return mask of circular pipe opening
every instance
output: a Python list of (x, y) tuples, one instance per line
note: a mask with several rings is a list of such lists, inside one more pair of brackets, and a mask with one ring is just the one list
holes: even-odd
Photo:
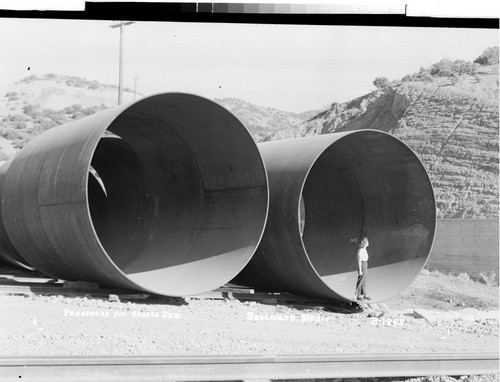
[[(90, 214), (98, 239), (113, 262), (131, 281), (145, 289), (174, 296), (188, 295), (212, 290), (224, 284), (237, 274), (250, 259), (262, 235), (267, 213), (267, 181), (263, 164), (257, 149), (246, 129), (230, 113), (215, 104), (195, 96), (178, 95), (165, 104), (155, 101), (135, 104), (119, 116), (108, 129), (115, 137), (103, 137), (96, 148), (91, 165), (97, 174), (89, 177), (88, 192)], [(95, 184), (99, 178), (103, 185)]]
[(6, 231), (14, 246), (28, 263), (44, 273), (61, 279), (94, 281), (106, 286), (135, 289), (171, 296), (186, 296), (210, 291), (226, 283), (240, 271), (251, 258), (261, 238), (267, 217), (268, 205), (267, 177), (262, 159), (255, 143), (245, 127), (229, 112), (213, 102), (193, 95), (178, 93), (167, 93), (144, 98), (132, 104), (108, 110), (45, 132), (25, 146), (13, 160), (6, 174), (2, 202), (2, 210)]
[(323, 282), (338, 295), (345, 299), (353, 300), (357, 276), (357, 245), (363, 236), (368, 236), (370, 244), (368, 250), (367, 294), (377, 301), (386, 300), (397, 294), (410, 284), (425, 264), (433, 242), (436, 216), (434, 196), (429, 178), (421, 163), (412, 151), (400, 141), (387, 134), (373, 131), (361, 131), (343, 137), (332, 144), (320, 154), (310, 169), (303, 185), (302, 194), (305, 220), (302, 238), (304, 249), (312, 266)]

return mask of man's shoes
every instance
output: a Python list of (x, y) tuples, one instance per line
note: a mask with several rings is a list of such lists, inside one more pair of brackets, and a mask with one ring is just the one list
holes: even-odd
[(357, 297), (357, 301), (363, 301), (365, 299), (362, 295), (358, 295)]
[(366, 300), (372, 300), (372, 298), (368, 296), (365, 295), (364, 298)]

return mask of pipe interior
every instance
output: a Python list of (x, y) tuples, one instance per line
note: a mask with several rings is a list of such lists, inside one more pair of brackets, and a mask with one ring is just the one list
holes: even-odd
[(303, 243), (312, 265), (328, 287), (344, 298), (353, 299), (357, 277), (357, 244), (362, 236), (368, 236), (370, 244), (368, 248), (369, 257), (367, 279), (367, 294), (376, 300), (385, 300), (397, 294), (411, 283), (425, 263), (432, 244), (435, 225), (435, 211), (433, 191), (427, 174), (416, 156), (402, 143), (388, 135), (374, 132), (365, 132), (361, 134), (351, 134), (337, 141), (321, 154), (312, 167), (305, 182), (302, 195), (305, 207), (303, 213), (305, 217)]
[(133, 282), (152, 292), (174, 296), (190, 295), (217, 288), (235, 276), (249, 261), (261, 237), (267, 214), (267, 180), (260, 155), (249, 133), (231, 114), (213, 103), (199, 98), (179, 96), (161, 104), (154, 98), (149, 102), (135, 104), (116, 119), (108, 129), (115, 137), (102, 137), (94, 153), (88, 184), (89, 209), (95, 232), (104, 250), (117, 267)]

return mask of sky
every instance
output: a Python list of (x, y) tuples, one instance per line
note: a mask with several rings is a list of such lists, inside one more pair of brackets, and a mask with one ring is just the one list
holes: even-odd
[[(124, 86), (134, 90), (136, 76), (137, 91), (144, 95), (173, 91), (196, 94), (210, 99), (230, 97), (237, 98), (259, 105), (297, 113), (305, 111), (322, 109), (334, 102), (345, 102), (374, 90), (373, 80), (383, 75), (393, 81), (437, 62), (443, 58), (474, 60), (488, 47), (500, 45), (498, 29), (484, 29), (294, 25), (185, 23), (177, 22), (137, 22), (124, 28)], [(0, 19), (0, 96), (8, 92), (13, 83), (27, 76), (51, 73), (77, 76), (107, 84), (118, 84), (119, 50), (119, 29), (110, 28), (114, 21), (81, 20), (7, 19)]]

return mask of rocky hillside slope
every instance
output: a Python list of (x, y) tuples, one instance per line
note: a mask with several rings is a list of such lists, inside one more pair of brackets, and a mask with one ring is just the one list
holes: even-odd
[(250, 131), (256, 142), (266, 141), (271, 139), (277, 132), (289, 129), (293, 129), (303, 124), (311, 118), (318, 114), (319, 110), (305, 112), (298, 114), (279, 110), (272, 108), (254, 105), (239, 99), (228, 98), (214, 100), (235, 115)]
[(277, 131), (270, 139), (279, 139), (363, 129), (378, 129), (392, 134), (407, 144), (419, 157), (428, 171), (435, 189), (439, 218), (477, 218), (498, 217), (499, 133), (499, 93), (498, 64), (480, 67), (473, 75), (450, 76), (438, 76), (422, 80), (418, 78), (390, 83), (386, 87), (346, 103), (335, 103), (302, 125)]

